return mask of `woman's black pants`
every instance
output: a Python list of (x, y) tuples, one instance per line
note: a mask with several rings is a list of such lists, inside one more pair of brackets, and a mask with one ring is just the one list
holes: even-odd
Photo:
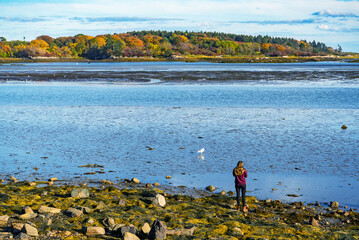
[(242, 203), (244, 207), (246, 204), (245, 196), (246, 190), (246, 185), (239, 185), (234, 188), (236, 188), (237, 198), (237, 204), (238, 208), (240, 205), (240, 191), (242, 195)]

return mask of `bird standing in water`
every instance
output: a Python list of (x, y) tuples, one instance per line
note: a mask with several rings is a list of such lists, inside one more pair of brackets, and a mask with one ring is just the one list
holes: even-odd
[(198, 153), (202, 154), (204, 152), (205, 148), (201, 148), (203, 149), (198, 150)]

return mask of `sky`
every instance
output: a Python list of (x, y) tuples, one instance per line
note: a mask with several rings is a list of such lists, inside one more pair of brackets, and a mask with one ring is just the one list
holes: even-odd
[(339, 44), (345, 52), (359, 52), (359, 0), (245, 0), (92, 0), (43, 0), (0, 0), (0, 37), (4, 37), (8, 40), (23, 40), (30, 41), (41, 35), (48, 35), (55, 38), (62, 36), (73, 36), (80, 33), (92, 36), (142, 30), (161, 30), (172, 31), (176, 30), (189, 31), (208, 31), (252, 35), (267, 35), (275, 37), (288, 37), (302, 40), (322, 42), (337, 49)]

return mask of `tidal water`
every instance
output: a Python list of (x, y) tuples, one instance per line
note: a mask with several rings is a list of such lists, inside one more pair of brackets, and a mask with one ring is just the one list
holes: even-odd
[[(158, 182), (175, 186), (184, 185), (190, 188), (204, 188), (210, 184), (216, 186), (218, 190), (234, 191), (234, 179), (231, 172), (238, 160), (243, 160), (248, 171), (247, 189), (249, 194), (263, 199), (268, 198), (290, 201), (323, 202), (338, 201), (343, 206), (359, 208), (359, 65), (350, 63), (258, 64), (163, 63), (43, 63), (39, 64), (0, 64), (0, 162), (1, 166), (0, 179), (13, 175), (21, 180), (46, 179), (53, 176), (62, 179), (106, 179), (114, 181), (125, 178), (137, 177), (143, 182)], [(103, 165), (103, 171), (99, 168), (79, 168), (87, 163)], [(93, 77), (94, 72), (105, 74), (107, 78)], [(58, 76), (71, 76), (71, 80), (62, 81)], [(123, 80), (126, 75), (131, 74), (131, 81)], [(201, 74), (200, 78), (193, 79), (193, 73)], [(202, 148), (206, 148), (202, 156), (197, 151)], [(287, 194), (295, 194), (300, 197), (288, 197)], [(165, 179), (165, 175), (171, 175), (173, 179)], [(342, 124), (349, 127), (345, 130), (341, 129)], [(136, 73), (141, 76), (136, 82)], [(75, 80), (80, 75), (82, 80)], [(97, 174), (88, 175), (89, 171)]]

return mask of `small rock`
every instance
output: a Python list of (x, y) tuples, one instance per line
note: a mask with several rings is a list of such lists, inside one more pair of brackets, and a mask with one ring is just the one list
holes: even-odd
[(34, 213), (32, 209), (30, 208), (32, 207), (26, 206), (23, 208), (23, 212), (26, 213)]
[(342, 128), (343, 129), (347, 129), (348, 127), (346, 125), (342, 125), (341, 129)]
[(27, 220), (37, 217), (38, 214), (36, 213), (27, 213), (20, 215), (18, 218), (22, 220)]
[(154, 185), (153, 186), (157, 187), (161, 185), (157, 182), (156, 182), (152, 184)]
[(102, 222), (104, 226), (111, 228), (113, 228), (116, 224), (114, 219), (112, 218), (105, 218)]
[(105, 229), (101, 227), (85, 227), (84, 230), (85, 235), (89, 236), (104, 235), (105, 233)]
[(9, 216), (5, 215), (1, 216), (0, 217), (0, 226), (7, 224), (8, 220), (9, 220)]
[(142, 227), (141, 229), (142, 233), (146, 234), (150, 234), (149, 233), (151, 229), (150, 225), (146, 222)]
[(114, 183), (108, 180), (101, 180), (101, 183), (105, 185), (113, 185)]
[(106, 204), (102, 201), (100, 201), (97, 205), (95, 209), (96, 210), (103, 210), (107, 208)]
[(335, 201), (333, 201), (330, 203), (330, 207), (333, 208), (338, 208), (339, 207), (339, 203)]
[(310, 223), (310, 225), (317, 227), (319, 227), (319, 223), (318, 222), (315, 218), (311, 218)]
[(95, 221), (91, 218), (86, 222), (89, 224), (94, 224)]
[(22, 232), (20, 233), (16, 236), (15, 235), (15, 239), (18, 239), (25, 240), (29, 239), (29, 236), (25, 233)]
[(147, 188), (152, 188), (154, 186), (152, 184), (148, 183), (144, 186)]
[(122, 226), (116, 229), (116, 227), (114, 227), (115, 231), (116, 232), (118, 233), (120, 237), (124, 237), (125, 233), (130, 232), (128, 233), (137, 234), (137, 230), (135, 226), (133, 225), (125, 225), (123, 226)]
[(160, 194), (156, 194), (155, 198), (154, 202), (153, 200), (154, 205), (161, 207), (164, 207), (166, 205), (166, 201), (164, 196)]
[(243, 236), (244, 235), (241, 229), (237, 227), (234, 227), (232, 230), (232, 234), (235, 236)]
[(167, 226), (166, 226), (164, 222), (157, 220), (155, 220), (152, 225), (152, 227), (149, 234), (149, 238), (150, 240), (161, 239), (166, 239)]
[(216, 188), (214, 186), (210, 185), (206, 187), (206, 190), (211, 192), (215, 191)]
[(45, 206), (41, 206), (38, 211), (38, 212), (42, 214), (46, 214), (50, 213), (52, 214), (56, 214), (61, 212), (61, 209), (50, 207)]
[(88, 214), (91, 213), (91, 209), (88, 207), (80, 207), (76, 208), (78, 209), (84, 213), (84, 214)]
[(117, 224), (112, 228), (112, 232), (114, 233), (118, 233), (120, 230), (120, 228), (126, 226), (125, 224)]
[(348, 212), (344, 212), (343, 216), (344, 215), (346, 217), (350, 215), (350, 213)]
[(132, 178), (131, 181), (132, 183), (136, 183), (136, 184), (140, 183), (140, 180), (136, 178)]
[(71, 197), (78, 198), (86, 198), (90, 196), (90, 191), (86, 188), (76, 188), (74, 189), (73, 189), (71, 193)]
[(171, 179), (173, 177), (168, 175), (167, 174), (166, 179)]
[(33, 236), (37, 237), (38, 235), (38, 230), (34, 227), (29, 224), (26, 223), (26, 225), (25, 223), (21, 231), (25, 233), (29, 236)]
[(51, 178), (47, 181), (52, 182), (59, 180), (55, 177), (54, 177), (52, 178)]
[(118, 203), (118, 205), (123, 206), (127, 205), (126, 204), (126, 200), (122, 199), (120, 199)]
[(228, 194), (229, 196), (233, 196), (235, 193), (233, 191), (229, 191)]
[(10, 179), (10, 181), (15, 183), (19, 181), (13, 176), (11, 176)]
[(266, 203), (271, 203), (273, 201), (270, 199), (265, 200)]
[(337, 211), (338, 214), (343, 214), (345, 212), (343, 210), (339, 209)]
[(34, 182), (28, 182), (27, 184), (30, 186), (36, 186), (38, 184)]
[(129, 232), (125, 232), (122, 238), (122, 240), (140, 240), (140, 238), (139, 238), (134, 234)]
[(49, 181), (48, 184), (48, 186), (51, 186), (55, 183), (53, 181)]
[(12, 233), (8, 232), (0, 232), (0, 239), (9, 239), (13, 238), (13, 237)]
[(12, 231), (15, 235), (16, 234), (20, 233), (23, 227), (24, 227), (24, 223), (12, 223)]
[(67, 210), (66, 213), (68, 215), (71, 217), (79, 217), (84, 213), (80, 210), (75, 208), (71, 208)]
[(50, 226), (52, 224), (52, 220), (49, 218), (48, 218), (45, 223), (47, 225), (45, 226)]
[(221, 195), (225, 195), (226, 193), (225, 189), (224, 191), (223, 189), (220, 193)]

